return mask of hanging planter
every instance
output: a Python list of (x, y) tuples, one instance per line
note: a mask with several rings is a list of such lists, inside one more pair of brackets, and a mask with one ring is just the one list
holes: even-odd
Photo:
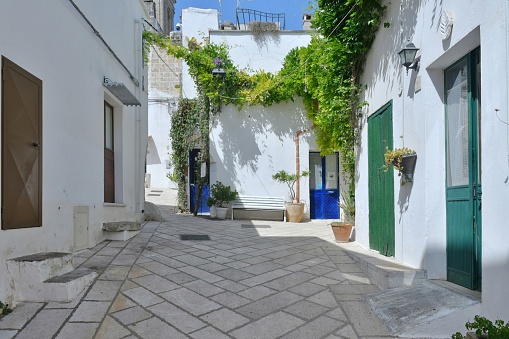
[(414, 152), (414, 154), (407, 154), (403, 156), (402, 156), (400, 169), (400, 173), (404, 178), (406, 182), (413, 182), (413, 178), (416, 162), (417, 156)]
[(398, 176), (403, 176), (404, 179), (403, 184), (406, 182), (413, 182), (413, 177), (416, 163), (417, 155), (415, 151), (408, 148), (398, 148), (391, 150), (386, 146), (386, 152), (384, 155), (385, 163), (384, 167), (384, 171), (387, 172), (390, 166), (393, 165), (395, 170), (399, 170)]

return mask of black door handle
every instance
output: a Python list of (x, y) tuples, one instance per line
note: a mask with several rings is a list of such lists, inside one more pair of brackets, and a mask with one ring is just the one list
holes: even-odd
[(39, 148), (39, 144), (34, 142), (33, 141), (32, 146), (35, 148)]

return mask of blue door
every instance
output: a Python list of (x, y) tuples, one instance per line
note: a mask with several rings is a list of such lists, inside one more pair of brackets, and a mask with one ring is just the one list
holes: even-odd
[(339, 198), (339, 184), (338, 175), (339, 171), (338, 162), (338, 153), (323, 157), (317, 152), (311, 152), (309, 156), (310, 180), (310, 215), (311, 219), (339, 219), (339, 208), (338, 204)]
[[(198, 188), (198, 183), (201, 178), (202, 180), (202, 165), (200, 161), (200, 149), (193, 149), (190, 153), (190, 158), (189, 162), (190, 166), (189, 178), (190, 188), (189, 186), (190, 198), (190, 211), (193, 212), (196, 204), (196, 199)], [(206, 213), (210, 213), (210, 210), (206, 203), (210, 195), (210, 191), (208, 175), (208, 170), (205, 170), (206, 184), (203, 185), (202, 189), (202, 193), (200, 202), (198, 206), (198, 214)]]

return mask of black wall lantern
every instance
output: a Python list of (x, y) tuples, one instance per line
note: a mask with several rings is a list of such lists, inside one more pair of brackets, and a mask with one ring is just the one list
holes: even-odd
[(214, 68), (212, 71), (212, 75), (218, 77), (222, 79), (225, 77), (226, 73), (224, 70), (225, 69), (219, 68)]
[(419, 49), (413, 43), (409, 43), (399, 52), (398, 53), (401, 59), (401, 64), (407, 68), (407, 70), (410, 69), (417, 69), (419, 61), (415, 59), (416, 54)]
[(223, 60), (220, 59), (216, 57), (214, 59), (214, 64), (215, 68), (212, 71), (212, 75), (221, 79), (225, 79), (224, 78), (226, 75), (226, 73), (222, 66), (223, 66)]

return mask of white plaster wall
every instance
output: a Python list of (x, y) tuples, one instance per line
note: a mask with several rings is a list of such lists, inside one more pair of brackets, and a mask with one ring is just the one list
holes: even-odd
[(229, 51), (230, 57), (240, 69), (247, 69), (253, 72), (261, 69), (267, 72), (275, 73), (281, 69), (285, 57), (294, 48), (308, 45), (311, 39), (311, 31), (278, 31), (274, 34), (270, 33), (265, 34), (259, 41), (255, 40), (251, 32), (242, 30), (210, 31), (210, 41), (219, 44), (224, 42), (232, 48)]
[[(243, 195), (281, 196), (290, 201), (289, 191), (286, 184), (279, 184), (272, 179), (272, 175), (282, 169), (295, 174), (296, 145), (294, 140), (296, 132), (310, 129), (312, 124), (307, 118), (301, 98), (295, 98), (294, 102), (283, 103), (267, 107), (250, 107), (239, 110), (232, 105), (224, 106), (220, 115), (213, 119), (211, 131), (211, 182), (220, 181), (233, 187)], [(224, 43), (230, 47), (229, 54), (235, 65), (240, 69), (261, 70), (274, 73), (281, 69), (285, 57), (292, 48), (308, 45), (311, 37), (310, 32), (300, 31), (280, 31), (275, 34), (268, 34), (260, 41), (255, 41), (250, 31), (218, 31), (210, 31), (210, 41), (217, 44)], [(306, 132), (299, 137), (300, 171), (309, 170), (309, 157), (310, 145), (316, 149), (313, 132)], [(305, 212), (309, 219), (309, 179), (305, 178), (300, 180), (300, 200), (306, 204)]]
[(168, 170), (166, 166), (166, 161), (171, 161), (171, 152), (172, 152), (170, 135), (171, 123), (171, 115), (176, 111), (177, 103), (175, 99), (165, 98), (163, 93), (159, 100), (157, 93), (150, 93), (155, 97), (149, 100), (149, 120), (148, 122), (149, 136), (152, 137), (153, 143), (149, 142), (148, 151), (153, 154), (147, 154), (147, 173), (151, 173), (151, 179), (150, 188), (176, 188), (177, 184), (167, 178), (167, 174), (173, 171), (173, 166)]
[[(126, 72), (112, 56), (67, 0), (47, 2), (22, 1), (0, 1), (0, 53), (43, 81), (43, 92), (42, 172), (43, 178), (43, 227), (0, 231), (0, 272), (6, 272), (5, 259), (41, 252), (54, 251), (72, 252), (73, 248), (73, 206), (88, 206), (90, 210), (88, 240), (90, 247), (103, 240), (101, 227), (103, 222), (117, 220), (138, 220), (142, 218), (141, 210), (143, 202), (143, 169), (146, 145), (147, 125), (146, 117), (147, 99), (141, 84), (144, 73), (141, 52), (141, 18), (146, 16), (142, 1), (104, 1), (75, 0), (77, 4), (128, 68), (140, 82), (140, 87), (136, 87)], [(141, 108), (124, 106), (115, 99), (109, 99), (115, 107), (117, 152), (121, 153), (120, 170), (118, 204), (113, 207), (104, 205), (104, 151), (103, 139), (104, 101), (108, 96), (108, 92), (102, 85), (104, 75), (114, 81), (124, 83), (142, 104)], [(0, 300), (9, 301), (13, 289), (6, 274), (0, 274)]]
[[(288, 186), (273, 181), (272, 175), (283, 169), (291, 173), (295, 173), (295, 166), (296, 148), (294, 140), (296, 131), (309, 129), (312, 125), (308, 120), (300, 98), (296, 98), (294, 103), (284, 103), (265, 108), (256, 107), (239, 110), (232, 105), (224, 107), (220, 115), (214, 118), (212, 125), (210, 146), (211, 152), (211, 182), (220, 181), (235, 188), (242, 195), (251, 195), (283, 197), (290, 201)], [(314, 136), (311, 131), (300, 135), (300, 167), (301, 171), (309, 170), (309, 158), (310, 144), (314, 146)], [(306, 213), (309, 209), (309, 179), (304, 177), (301, 181), (301, 202), (306, 203)]]
[[(446, 279), (445, 148), (443, 85), (443, 70), (477, 46), (481, 45), (482, 99), (481, 143), (482, 165), (482, 218), (483, 312), (488, 316), (509, 319), (509, 294), (505, 291), (509, 281), (509, 233), (504, 231), (509, 217), (507, 206), (509, 199), (507, 180), (509, 172), (509, 128), (497, 119), (495, 109), (499, 109), (499, 115), (503, 121), (508, 121), (508, 77), (507, 60), (509, 56), (508, 39), (508, 2), (504, 0), (494, 0), (488, 6), (482, 1), (447, 0), (442, 2), (416, 2), (403, 0), (387, 2), (388, 8), (385, 21), (392, 23), (390, 28), (381, 28), (368, 58), (363, 79), (368, 88), (364, 96), (370, 105), (365, 109), (366, 115), (370, 115), (389, 100), (393, 100), (393, 121), (394, 147), (407, 147), (417, 150), (418, 158), (413, 184), (400, 186), (399, 179), (395, 173), (396, 258), (408, 264), (427, 269), (429, 278)], [(367, 128), (365, 124), (362, 134), (362, 145), (358, 150), (356, 199), (357, 203), (356, 223), (357, 241), (365, 247), (369, 247), (368, 220), (368, 191)], [(399, 64), (398, 52), (408, 39), (421, 49), (420, 71), (407, 71)], [(455, 18), (451, 37), (443, 41), (437, 30), (442, 7)], [(420, 80), (422, 89), (416, 91), (415, 83)]]

